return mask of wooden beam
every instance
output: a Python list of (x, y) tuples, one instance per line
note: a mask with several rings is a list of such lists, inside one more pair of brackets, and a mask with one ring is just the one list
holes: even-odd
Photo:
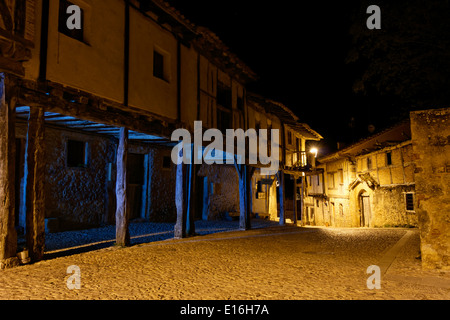
[(44, 190), (45, 172), (45, 150), (44, 135), (45, 131), (44, 112), (43, 108), (31, 107), (28, 123), (28, 128), (26, 150), (26, 159), (25, 163), (27, 175), (26, 182), (26, 238), (27, 248), (32, 261), (38, 261), (43, 260), (45, 243), (45, 194)]
[(6, 90), (5, 81), (7, 81), (5, 74), (0, 73), (0, 269), (11, 267), (18, 265), (18, 260), (16, 256), (17, 244), (17, 235), (15, 229), (15, 102), (11, 101), (7, 104), (6, 95)]
[(117, 203), (116, 212), (116, 244), (120, 246), (130, 246), (129, 223), (129, 205), (127, 195), (127, 168), (128, 146), (128, 129), (124, 128), (120, 128), (120, 133), (119, 144), (117, 154), (117, 168), (116, 191), (116, 199)]
[[(74, 117), (83, 120), (99, 123), (116, 127), (126, 127), (147, 134), (170, 138), (173, 131), (181, 124), (175, 123), (169, 119), (161, 119), (157, 116), (144, 111), (112, 102), (106, 101), (83, 92), (88, 98), (89, 103), (69, 103), (61, 97), (44, 92), (50, 93), (52, 87), (49, 84), (45, 87), (45, 83), (22, 80), (19, 95), (19, 102), (21, 105), (34, 106), (40, 106), (45, 105), (47, 111)], [(66, 90), (66, 88), (61, 88), (61, 90)], [(51, 85), (56, 87), (56, 84)]]

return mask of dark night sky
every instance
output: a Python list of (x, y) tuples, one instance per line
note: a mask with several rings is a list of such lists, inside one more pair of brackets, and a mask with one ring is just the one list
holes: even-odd
[[(260, 80), (247, 88), (267, 97), (284, 103), (300, 117), (300, 121), (307, 123), (325, 137), (329, 145), (334, 145), (335, 141), (354, 140), (367, 134), (367, 125), (374, 124), (379, 129), (391, 124), (387, 122), (387, 113), (396, 115), (395, 105), (379, 101), (377, 95), (364, 98), (353, 93), (352, 87), (361, 70), (346, 64), (345, 60), (352, 45), (349, 28), (359, 18), (364, 27), (368, 16), (365, 11), (368, 5), (361, 5), (359, 1), (290, 1), (226, 0), (169, 0), (169, 2), (194, 23), (205, 26), (217, 34), (227, 46), (258, 74)], [(355, 117), (358, 131), (355, 136), (351, 136), (352, 129), (348, 127), (351, 117)], [(382, 27), (389, 29), (389, 21), (383, 25), (383, 8), (387, 7), (379, 0), (382, 11)], [(399, 1), (397, 7), (402, 13), (402, 5)], [(383, 30), (385, 35), (390, 31)], [(396, 20), (396, 15), (390, 20)]]

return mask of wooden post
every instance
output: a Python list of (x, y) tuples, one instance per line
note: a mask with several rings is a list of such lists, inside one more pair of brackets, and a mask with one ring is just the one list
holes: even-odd
[(251, 213), (251, 203), (250, 198), (252, 195), (250, 186), (252, 177), (255, 169), (254, 168), (244, 164), (237, 164), (235, 161), (235, 166), (238, 173), (239, 181), (239, 188), (240, 210), (240, 225), (239, 223), (240, 230), (251, 230), (251, 221), (250, 217)]
[(281, 170), (279, 171), (280, 183), (279, 189), (280, 205), (280, 211), (279, 224), (283, 226), (284, 226), (286, 222), (285, 211), (285, 175), (283, 170)]
[(26, 148), (26, 159), (25, 163), (27, 175), (26, 184), (26, 238), (27, 248), (32, 261), (38, 261), (43, 260), (45, 243), (45, 194), (44, 189), (45, 171), (45, 167), (44, 122), (44, 108), (30, 107), (30, 113), (28, 121), (28, 128)]
[(293, 222), (296, 226), (297, 222), (297, 187), (297, 178), (298, 177), (294, 176), (294, 183), (293, 202)]
[(0, 72), (0, 269), (11, 267), (18, 265), (18, 260), (16, 256), (17, 244), (17, 235), (15, 229), (15, 103), (12, 101), (8, 104), (5, 97), (6, 92), (5, 79), (5, 74)]
[(305, 181), (306, 177), (303, 173), (302, 175), (301, 193), (301, 206), (300, 210), (301, 216), (301, 221), (302, 225), (304, 225), (305, 217), (306, 217), (305, 212), (304, 198), (305, 186)]
[(196, 165), (192, 163), (188, 165), (188, 175), (187, 173), (188, 180), (186, 184), (187, 186), (187, 200), (188, 210), (187, 208), (186, 232), (189, 237), (195, 235), (195, 214), (196, 208), (195, 193), (194, 191), (196, 187), (195, 179), (196, 173)]
[(186, 177), (187, 171), (186, 165), (182, 162), (183, 158), (183, 153), (184, 151), (180, 146), (178, 150), (177, 169), (176, 175), (175, 198), (175, 202), (177, 210), (177, 219), (174, 231), (174, 237), (179, 239), (187, 237), (186, 236), (187, 207), (188, 206), (186, 201), (187, 197), (186, 182)]
[(117, 169), (116, 192), (116, 199), (117, 203), (116, 212), (116, 244), (122, 246), (130, 246), (129, 223), (129, 205), (127, 195), (127, 167), (128, 145), (128, 129), (121, 127), (120, 132), (119, 144), (117, 154)]

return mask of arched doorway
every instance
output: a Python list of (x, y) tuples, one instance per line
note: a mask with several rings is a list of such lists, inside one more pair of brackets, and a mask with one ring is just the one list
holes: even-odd
[(369, 227), (371, 216), (370, 195), (364, 190), (363, 190), (359, 193), (358, 200), (359, 204), (360, 220), (360, 226), (363, 227)]

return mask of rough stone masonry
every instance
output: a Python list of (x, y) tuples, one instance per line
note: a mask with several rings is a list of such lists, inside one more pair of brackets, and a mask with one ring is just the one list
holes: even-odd
[(422, 264), (424, 269), (441, 269), (450, 270), (450, 108), (411, 112), (411, 124), (415, 169), (417, 212), (420, 232)]

